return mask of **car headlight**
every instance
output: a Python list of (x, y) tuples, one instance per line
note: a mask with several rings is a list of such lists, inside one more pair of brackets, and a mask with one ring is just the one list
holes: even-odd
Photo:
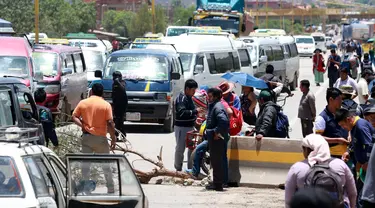
[(165, 93), (157, 93), (156, 95), (156, 99), (159, 100), (166, 100), (167, 98), (167, 94)]
[(47, 94), (56, 94), (60, 92), (60, 85), (46, 85), (44, 89)]

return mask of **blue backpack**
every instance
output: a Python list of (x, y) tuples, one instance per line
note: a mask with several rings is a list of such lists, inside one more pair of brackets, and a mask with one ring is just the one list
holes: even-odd
[(287, 116), (281, 111), (280, 110), (277, 114), (276, 127), (275, 133), (275, 137), (280, 138), (289, 138), (289, 121)]

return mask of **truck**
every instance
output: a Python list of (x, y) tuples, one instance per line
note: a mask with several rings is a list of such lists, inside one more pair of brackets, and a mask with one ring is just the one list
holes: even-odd
[(253, 29), (254, 23), (253, 18), (244, 10), (245, 0), (228, 0), (224, 1), (214, 0), (196, 0), (196, 10), (193, 14), (193, 17), (189, 18), (189, 26), (216, 26), (221, 27), (222, 30), (229, 32), (233, 34), (237, 37), (244, 36), (248, 36)]
[(345, 23), (347, 24), (342, 24), (342, 40), (349, 40), (351, 39), (356, 40), (362, 43), (363, 42), (367, 41), (367, 40), (370, 36), (370, 29), (369, 25), (366, 24), (356, 23), (349, 24)]

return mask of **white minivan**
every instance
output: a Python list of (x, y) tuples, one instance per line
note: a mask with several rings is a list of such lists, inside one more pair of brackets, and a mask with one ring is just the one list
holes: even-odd
[(308, 57), (312, 58), (314, 52), (316, 48), (314, 38), (311, 36), (294, 36), (298, 51), (299, 56), (302, 57)]
[(284, 50), (284, 56), (286, 63), (286, 80), (288, 80), (289, 86), (291, 90), (295, 90), (296, 87), (298, 87), (299, 70), (300, 66), (299, 57), (297, 47), (295, 42), (295, 38), (291, 36), (276, 36), (282, 46)]
[(322, 33), (312, 33), (311, 35), (314, 39), (316, 47), (317, 48), (321, 49), (324, 54), (327, 52), (326, 42), (325, 35)]
[[(187, 34), (183, 34), (179, 36), (166, 37), (161, 41), (164, 43), (173, 44), (175, 49), (179, 54), (183, 67), (185, 79), (194, 79), (201, 85), (206, 85), (210, 87), (216, 86), (224, 80), (220, 77), (227, 72), (242, 72), (250, 74), (253, 74), (250, 66), (248, 67), (245, 66), (247, 62), (243, 58), (244, 67), (241, 66), (240, 55), (238, 49), (242, 49), (242, 47), (237, 47), (235, 40), (228, 35), (219, 35)], [(239, 94), (241, 93), (241, 87), (237, 85), (234, 91)], [(147, 48), (154, 48), (159, 46), (150, 44)]]
[(284, 56), (284, 51), (283, 47), (278, 40), (274, 37), (245, 37), (241, 38), (238, 38), (244, 41), (249, 49), (250, 53), (250, 57), (252, 62), (254, 76), (259, 77), (265, 74), (265, 72), (267, 65), (272, 65), (274, 68), (274, 73), (278, 78), (284, 82), (286, 81), (286, 62)]

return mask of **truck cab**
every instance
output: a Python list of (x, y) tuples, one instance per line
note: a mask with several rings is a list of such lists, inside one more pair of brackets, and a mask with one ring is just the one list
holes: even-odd
[(183, 89), (184, 83), (182, 65), (178, 53), (157, 49), (133, 49), (131, 50), (123, 50), (112, 53), (107, 60), (103, 71), (96, 71), (94, 75), (102, 80), (95, 80), (90, 84), (89, 88), (96, 83), (101, 83), (104, 87), (104, 99), (112, 104), (112, 89), (113, 79), (112, 74), (116, 71), (120, 71), (127, 86), (125, 86), (128, 99), (128, 106), (125, 119), (128, 121), (139, 122), (150, 122), (162, 124), (166, 132), (173, 132), (174, 110), (174, 100), (179, 92)]
[(35, 136), (40, 136), (39, 144), (44, 144), (44, 137), (42, 125), (40, 124), (39, 119), (38, 111), (35, 103), (30, 89), (18, 79), (14, 78), (0, 78), (0, 127), (8, 127), (31, 128), (37, 128), (38, 130)]

